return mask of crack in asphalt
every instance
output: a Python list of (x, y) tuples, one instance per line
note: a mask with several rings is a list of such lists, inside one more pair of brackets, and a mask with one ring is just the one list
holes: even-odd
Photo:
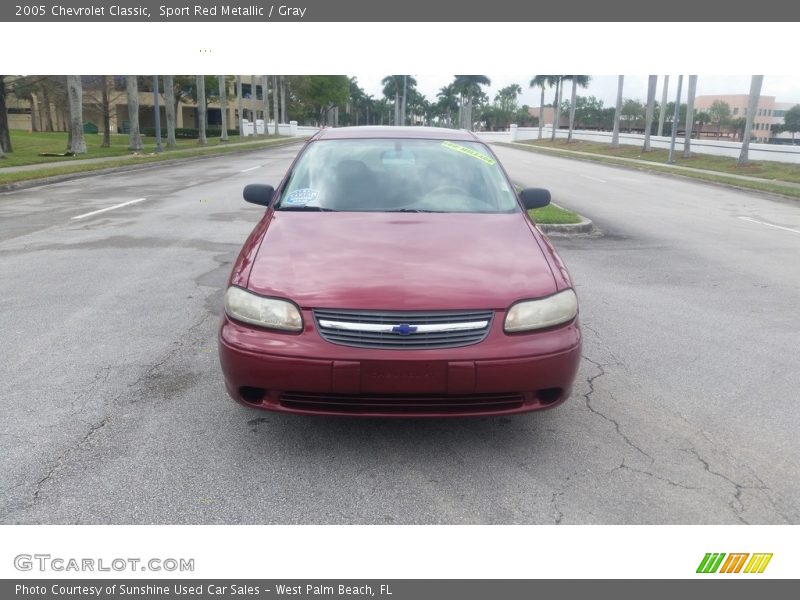
[[(754, 490), (769, 491), (768, 487), (764, 486), (762, 481), (756, 477), (762, 485), (758, 486), (748, 486), (737, 482), (722, 473), (712, 470), (708, 461), (703, 458), (695, 448), (683, 448), (682, 451), (694, 455), (703, 466), (704, 470), (710, 474), (719, 477), (734, 487), (733, 499), (728, 504), (734, 514), (741, 523), (746, 524), (751, 524), (742, 515), (745, 509), (745, 507), (741, 497), (744, 490)], [(785, 516), (778, 511), (781, 516), (788, 521)]]
[(621, 464), (610, 471), (609, 470), (609, 475), (619, 470), (626, 470), (648, 476), (663, 482), (671, 486), (688, 490), (698, 490), (703, 488), (700, 488), (686, 485), (661, 476), (651, 472), (631, 467), (625, 464), (624, 459)]
[(44, 477), (37, 481), (33, 495), (33, 504), (36, 505), (41, 501), (41, 493), (45, 485), (54, 479), (55, 474), (59, 470), (70, 455), (80, 450), (91, 438), (95, 433), (107, 425), (112, 419), (111, 415), (107, 415), (96, 423), (92, 424), (87, 433), (83, 436), (72, 446), (66, 449), (55, 461)]
[(600, 417), (613, 425), (618, 436), (629, 446), (648, 459), (651, 465), (655, 462), (654, 458), (637, 445), (631, 441), (629, 437), (623, 433), (619, 422), (593, 407), (590, 398), (595, 390), (594, 385), (594, 381), (606, 375), (605, 367), (610, 366), (617, 363), (606, 364), (597, 362), (583, 354), (582, 358), (595, 366), (599, 372), (587, 378), (587, 383), (589, 387), (589, 391), (583, 395), (586, 406), (592, 413)]
[[(55, 479), (56, 474), (61, 470), (71, 456), (79, 451), (88, 444), (93, 436), (112, 422), (113, 418), (113, 410), (96, 422), (90, 424), (87, 432), (58, 456), (44, 476), (37, 481), (33, 492), (33, 506), (38, 505), (42, 500), (42, 493), (45, 486)], [(204, 324), (212, 315), (206, 312), (201, 319), (189, 327), (184, 335), (175, 343), (175, 347), (166, 353), (161, 360), (147, 367), (146, 371), (141, 375), (125, 389), (108, 402), (109, 407), (115, 407), (123, 397), (129, 394), (131, 389), (135, 389), (148, 379), (152, 379), (155, 373), (178, 354), (184, 347), (188, 339), (192, 337), (193, 332)], [(89, 386), (95, 385), (104, 376), (106, 381), (111, 367), (102, 367)], [(133, 399), (130, 404), (136, 404), (139, 400)]]
[(554, 525), (559, 525), (562, 523), (565, 516), (564, 512), (558, 507), (558, 499), (565, 494), (568, 483), (572, 478), (573, 476), (577, 475), (577, 470), (566, 477), (562, 483), (554, 490), (551, 496), (550, 503), (555, 513)]

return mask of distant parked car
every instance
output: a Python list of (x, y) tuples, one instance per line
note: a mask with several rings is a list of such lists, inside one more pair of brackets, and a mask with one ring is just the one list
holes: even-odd
[(227, 390), (234, 400), (250, 407), (307, 414), (381, 416), (437, 416), (511, 414), (552, 407), (568, 398), (579, 365), (581, 346), (577, 299), (568, 273), (552, 246), (528, 218), (525, 209), (545, 206), (551, 198), (547, 190), (533, 188), (517, 193), (492, 151), (469, 132), (425, 127), (357, 127), (324, 129), (307, 143), (276, 190), (267, 185), (248, 185), (244, 191), (245, 200), (268, 208), (244, 245), (230, 275), (219, 338), (219, 352)]

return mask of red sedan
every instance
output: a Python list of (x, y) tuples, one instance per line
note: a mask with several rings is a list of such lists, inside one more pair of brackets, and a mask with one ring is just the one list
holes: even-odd
[(518, 194), (491, 150), (469, 132), (436, 128), (358, 127), (324, 129), (307, 143), (278, 187), (251, 185), (244, 189), (245, 200), (268, 208), (246, 242), (230, 275), (219, 337), (219, 353), (227, 389), (233, 399), (250, 407), (303, 414), (430, 417), (516, 413), (552, 407), (568, 398), (580, 361), (581, 342), (577, 300), (568, 272), (552, 246), (528, 218), (526, 209), (545, 206), (551, 197), (547, 190), (529, 187)]

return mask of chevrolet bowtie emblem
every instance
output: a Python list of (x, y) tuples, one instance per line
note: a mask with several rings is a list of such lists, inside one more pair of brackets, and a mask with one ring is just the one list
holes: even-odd
[(400, 324), (392, 328), (392, 332), (401, 335), (409, 335), (417, 332), (418, 327), (407, 324)]

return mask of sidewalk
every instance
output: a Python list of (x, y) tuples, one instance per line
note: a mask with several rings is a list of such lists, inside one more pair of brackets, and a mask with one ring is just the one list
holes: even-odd
[[(286, 140), (292, 140), (296, 138), (281, 138), (274, 140), (263, 138), (258, 140), (225, 144), (217, 144), (205, 146), (189, 147), (183, 147), (158, 154), (154, 152), (142, 152), (122, 155), (93, 158), (80, 158), (80, 156), (68, 157), (63, 160), (8, 167), (3, 167), (0, 162), (0, 174), (7, 173), (26, 172), (56, 168), (72, 165), (100, 164), (105, 163), (159, 156), (163, 156), (165, 160), (169, 160), (170, 153), (190, 150), (195, 151), (200, 150), (196, 155), (189, 157), (176, 156), (175, 159), (192, 158), (199, 156), (213, 155), (216, 148), (226, 148), (225, 153), (230, 152), (234, 149), (245, 148), (249, 146), (261, 146), (268, 147), (275, 144), (290, 143)], [(297, 138), (299, 142), (303, 138)]]
[(552, 148), (516, 142), (509, 143), (509, 145), (559, 154), (582, 156), (593, 159), (598, 158), (604, 161), (616, 161), (626, 163), (635, 164), (652, 168), (673, 170), (677, 172), (684, 171), (740, 180), (762, 183), (796, 189), (800, 189), (800, 183), (735, 174), (724, 172), (669, 164), (623, 157), (617, 157), (601, 154), (570, 150)]

